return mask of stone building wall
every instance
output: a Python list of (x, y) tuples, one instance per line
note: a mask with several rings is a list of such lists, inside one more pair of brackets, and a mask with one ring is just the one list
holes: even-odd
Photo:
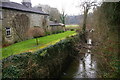
[[(47, 19), (45, 24), (43, 27), (43, 23), (44, 17), (46, 15), (42, 15), (33, 13), (25, 12), (14, 10), (6, 9), (2, 9), (3, 18), (2, 21), (2, 26), (3, 36), (2, 34), (3, 38), (3, 45), (4, 43), (7, 44), (11, 44), (15, 42), (19, 42), (20, 41), (25, 40), (28, 38), (25, 36), (25, 32), (27, 32), (28, 28), (38, 26), (36, 27), (41, 27), (43, 28), (48, 26), (48, 18), (45, 19)], [(11, 31), (11, 35), (7, 36), (6, 33), (6, 27), (10, 27)], [(20, 33), (19, 34), (21, 35), (18, 35), (18, 32), (22, 32)]]
[(2, 41), (2, 9), (0, 7), (0, 47), (1, 49)]
[[(30, 16), (31, 20), (30, 18), (31, 23), (30, 24), (31, 26), (29, 27), (38, 26), (42, 27), (42, 22), (44, 21), (42, 21), (44, 17), (44, 15), (35, 14), (31, 14), (31, 18)], [(39, 18), (38, 19), (38, 17), (39, 17)]]
[(46, 15), (32, 14), (31, 13), (30, 19), (31, 17), (30, 22), (30, 27), (42, 27), (45, 31), (49, 31), (48, 27), (49, 27), (48, 23), (49, 25), (48, 21), (49, 23), (49, 17)]

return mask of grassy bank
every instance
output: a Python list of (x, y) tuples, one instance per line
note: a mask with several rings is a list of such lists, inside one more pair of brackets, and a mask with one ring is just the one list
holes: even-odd
[(9, 46), (2, 49), (2, 58), (5, 58), (11, 55), (17, 54), (25, 52), (32, 52), (42, 48), (44, 48), (50, 45), (54, 44), (62, 39), (63, 39), (71, 35), (76, 34), (76, 32), (74, 31), (65, 31), (67, 32), (56, 34), (55, 34), (43, 37), (38, 38), (39, 42), (39, 45), (36, 45), (35, 39), (32, 39), (20, 42)]

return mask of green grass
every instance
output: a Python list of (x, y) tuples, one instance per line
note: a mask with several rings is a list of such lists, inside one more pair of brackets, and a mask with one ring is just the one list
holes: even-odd
[(65, 31), (67, 32), (56, 34), (55, 34), (43, 37), (38, 38), (39, 40), (39, 45), (36, 45), (35, 39), (32, 39), (24, 41), (11, 45), (7, 47), (2, 48), (2, 58), (5, 58), (11, 55), (17, 54), (25, 52), (32, 52), (37, 50), (48, 46), (54, 44), (62, 39), (74, 34), (76, 34), (76, 32), (74, 31)]

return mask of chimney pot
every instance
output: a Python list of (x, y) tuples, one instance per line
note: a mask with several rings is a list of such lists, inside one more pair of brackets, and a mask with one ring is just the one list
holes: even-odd
[(29, 8), (31, 8), (32, 7), (31, 0), (23, 0), (22, 3), (23, 5)]
[(56, 18), (54, 22), (57, 23), (57, 19)]

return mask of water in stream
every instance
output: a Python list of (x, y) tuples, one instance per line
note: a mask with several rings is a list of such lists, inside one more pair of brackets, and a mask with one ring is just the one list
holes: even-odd
[(88, 47), (85, 51), (84, 53), (80, 53), (80, 57), (76, 60), (73, 61), (70, 65), (68, 69), (64, 72), (63, 73), (62, 77), (60, 78), (72, 78), (74, 80), (76, 78), (96, 78), (97, 76), (97, 63), (95, 59), (93, 54), (92, 54), (91, 50), (90, 50), (92, 46), (91, 47), (92, 41), (90, 38), (87, 43), (88, 44), (87, 48)]

